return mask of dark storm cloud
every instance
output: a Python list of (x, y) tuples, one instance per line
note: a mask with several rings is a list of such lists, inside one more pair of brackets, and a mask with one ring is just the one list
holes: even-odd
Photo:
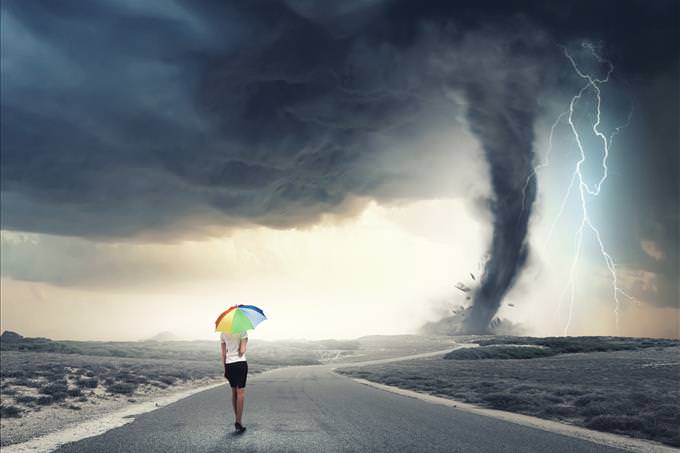
[[(3, 227), (11, 229), (99, 237), (126, 237), (145, 233), (192, 234), (205, 225), (253, 222), (278, 227), (314, 222), (321, 213), (347, 209), (349, 196), (392, 198), (438, 196), (442, 187), (422, 182), (433, 172), (426, 159), (387, 157), (385, 150), (376, 151), (371, 141), (395, 142), (421, 132), (426, 108), (408, 91), (388, 85), (402, 83), (395, 68), (400, 53), (389, 45), (378, 59), (371, 48), (356, 52), (353, 40), (340, 38), (280, 3), (250, 3), (206, 5), (162, 3), (139, 8), (135, 3), (96, 2), (76, 5), (23, 2), (3, 5), (3, 93), (2, 114)], [(408, 87), (421, 95), (424, 80)], [(448, 165), (440, 165), (438, 175), (445, 175)], [(448, 105), (440, 120), (455, 110)], [(430, 152), (429, 162), (438, 156)]]
[[(606, 3), (542, 6), (540, 2), (462, 2), (356, 1), (325, 4), (302, 0), (283, 2), (97, 2), (2, 2), (2, 222), (4, 228), (100, 238), (197, 231), (205, 226), (238, 223), (258, 223), (278, 227), (314, 222), (321, 213), (350, 209), (353, 196), (387, 199), (444, 196), (462, 192), (465, 182), (444, 184), (454, 158), (426, 147), (418, 148), (414, 137), (425, 135), (430, 128), (456, 124), (462, 109), (442, 93), (449, 84), (475, 103), (480, 89), (465, 89), (464, 79), (478, 76), (471, 70), (478, 61), (487, 61), (484, 77), (505, 70), (492, 48), (510, 41), (531, 47), (544, 32), (555, 42), (588, 36), (613, 42), (612, 53), (628, 64), (628, 73), (659, 72), (674, 60), (658, 43), (668, 39), (669, 4), (628, 2), (624, 10)], [(427, 30), (444, 53), (453, 48), (451, 75), (431, 63), (441, 57), (422, 45)], [(491, 45), (459, 47), (465, 41), (487, 40)], [(406, 150), (394, 145), (411, 140), (415, 148)], [(654, 20), (654, 30), (640, 34)]]

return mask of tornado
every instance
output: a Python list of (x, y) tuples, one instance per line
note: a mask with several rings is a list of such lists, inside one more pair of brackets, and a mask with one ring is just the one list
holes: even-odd
[(468, 103), (467, 118), (471, 132), (476, 136), (488, 163), (492, 195), (489, 201), (489, 208), (493, 218), (493, 232), (488, 259), (479, 286), (474, 293), (473, 302), (464, 323), (464, 330), (469, 333), (489, 333), (491, 322), (499, 308), (504, 297), (516, 280), (527, 260), (528, 253), (527, 234), (533, 203), (536, 196), (536, 179), (532, 177), (534, 153), (532, 147), (534, 137), (533, 126), (537, 105), (532, 83), (528, 83), (519, 76), (515, 77), (510, 75), (503, 82), (492, 85), (473, 83), (466, 88)]

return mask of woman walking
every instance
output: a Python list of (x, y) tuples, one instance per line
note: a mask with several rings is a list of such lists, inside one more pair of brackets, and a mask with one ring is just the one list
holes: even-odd
[(242, 418), (244, 403), (245, 390), (248, 368), (246, 357), (246, 350), (248, 337), (246, 331), (235, 333), (221, 333), (221, 354), (224, 365), (224, 376), (229, 382), (232, 392), (232, 402), (235, 418), (235, 433), (242, 434), (247, 429), (242, 424)]

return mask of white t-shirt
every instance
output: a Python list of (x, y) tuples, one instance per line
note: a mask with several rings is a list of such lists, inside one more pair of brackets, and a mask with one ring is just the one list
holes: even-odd
[(243, 361), (246, 361), (246, 356), (245, 352), (242, 356), (239, 356), (239, 348), (241, 339), (247, 339), (248, 337), (247, 332), (243, 332), (231, 334), (229, 334), (222, 332), (220, 338), (222, 343), (225, 343), (227, 348), (226, 360), (225, 363), (231, 363)]

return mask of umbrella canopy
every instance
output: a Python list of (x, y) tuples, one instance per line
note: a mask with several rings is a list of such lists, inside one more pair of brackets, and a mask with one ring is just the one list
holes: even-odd
[(263, 311), (258, 307), (251, 305), (246, 305), (238, 304), (231, 307), (219, 315), (215, 323), (215, 332), (233, 333), (242, 332), (250, 329), (254, 329), (260, 322), (267, 319)]

